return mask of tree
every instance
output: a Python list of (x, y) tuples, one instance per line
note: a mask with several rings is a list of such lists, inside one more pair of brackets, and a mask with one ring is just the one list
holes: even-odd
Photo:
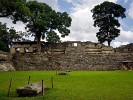
[(13, 23), (17, 23), (15, 22), (21, 20), (21, 21), (26, 22), (27, 20), (26, 21), (27, 17), (25, 16), (30, 15), (29, 9), (26, 5), (26, 0), (0, 0), (0, 17), (4, 17), (12, 19)]
[(59, 36), (55, 31), (56, 30), (58, 30), (61, 35), (61, 37), (65, 37), (65, 36), (69, 35), (70, 31), (68, 28), (71, 24), (71, 19), (66, 12), (60, 13), (62, 12), (57, 12), (47, 5), (48, 4), (38, 2), (36, 1), (32, 1), (26, 2), (26, 0), (0, 0), (0, 17), (8, 17), (13, 20), (13, 23), (16, 23), (16, 21), (21, 21), (25, 23), (26, 23), (26, 29), (29, 34), (32, 34), (33, 37), (34, 35), (38, 45), (38, 51), (42, 50), (41, 49), (41, 45), (40, 42), (41, 38), (44, 39), (45, 39), (49, 42), (58, 42), (60, 41), (60, 37)]
[(65, 36), (69, 35), (70, 31), (68, 28), (71, 24), (71, 19), (66, 12), (60, 13), (62, 12), (57, 12), (47, 5), (48, 4), (38, 2), (36, 1), (31, 1), (27, 2), (27, 7), (29, 8), (30, 12), (30, 16), (27, 16), (28, 19), (26, 27), (27, 31), (29, 31), (30, 35), (31, 33), (33, 37), (34, 35), (37, 41), (38, 47), (38, 51), (42, 50), (41, 49), (41, 45), (40, 42), (41, 38), (44, 39), (45, 39), (49, 42), (58, 42), (60, 41), (60, 37), (59, 36), (55, 31), (56, 30), (58, 30), (61, 35), (61, 37), (65, 37)]
[(21, 34), (17, 34), (16, 30), (13, 28), (10, 29), (6, 27), (6, 24), (2, 24), (0, 21), (0, 50), (8, 52), (6, 51), (9, 51), (9, 46), (12, 40), (13, 41), (20, 41), (21, 40), (23, 35)]
[(124, 8), (120, 5), (116, 4), (112, 2), (104, 1), (106, 2), (104, 2), (101, 4), (94, 7), (91, 11), (93, 14), (92, 16), (94, 20), (94, 27), (99, 27), (99, 29), (100, 27), (99, 32), (96, 33), (96, 35), (98, 39), (98, 40), (100, 43), (104, 43), (106, 41), (108, 42), (108, 46), (110, 46), (111, 41), (115, 39), (115, 38), (119, 36), (120, 30), (117, 28), (120, 27), (120, 24), (118, 20), (119, 17), (124, 18), (126, 17), (125, 14), (126, 9)]

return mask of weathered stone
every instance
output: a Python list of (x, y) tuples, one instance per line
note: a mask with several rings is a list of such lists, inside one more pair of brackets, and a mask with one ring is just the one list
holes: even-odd
[(129, 44), (120, 46), (120, 47), (115, 48), (115, 52), (124, 53), (133, 53), (133, 43), (131, 43)]
[[(20, 54), (16, 56), (14, 60), (16, 64), (17, 65), (16, 70), (65, 70), (63, 71), (68, 70), (119, 70), (123, 68), (122, 63), (122, 61), (128, 60), (133, 61), (133, 53), (120, 53), (102, 54), (68, 54), (70, 55), (65, 54), (53, 56), (52, 55), (50, 56), (43, 53), (39, 54), (41, 55), (35, 54), (31, 54), (33, 55), (27, 54), (20, 55), (22, 54)], [(131, 66), (133, 66), (132, 64)]]
[[(104, 51), (113, 51), (113, 47), (111, 47), (105, 46), (100, 49)], [(113, 52), (111, 52), (111, 53), (112, 53)]]
[(15, 71), (14, 67), (9, 63), (0, 63), (0, 71)]
[(57, 75), (67, 75), (68, 73), (69, 72), (62, 71), (57, 73), (59, 74)]
[[(44, 52), (46, 54), (56, 54), (54, 55), (61, 54), (66, 54), (81, 53), (86, 53), (86, 52), (83, 51), (88, 51), (87, 53), (96, 53), (99, 52), (97, 53), (101, 52), (102, 54), (102, 51), (107, 51), (107, 49), (109, 53), (112, 53), (113, 51), (112, 47), (109, 47), (99, 43), (94, 43), (89, 41), (85, 42), (77, 41), (66, 41), (68, 42), (56, 43), (51, 43), (45, 42), (41, 42), (42, 46), (41, 49), (42, 47), (42, 52)], [(13, 54), (17, 52), (21, 53), (25, 53), (29, 52), (27, 53), (35, 52), (35, 51), (37, 48), (37, 43), (35, 42), (31, 42), (32, 41), (28, 42), (13, 42), (13, 44), (11, 48), (10, 47), (10, 52)], [(112, 52), (109, 52), (110, 51)]]
[(0, 52), (0, 71), (14, 71), (15, 70), (13, 66), (12, 65), (11, 61), (12, 57), (9, 53), (1, 51)]
[(18, 97), (19, 96), (21, 97), (26, 96), (24, 97), (29, 96), (36, 96), (42, 92), (42, 85), (39, 83), (33, 83), (33, 84), (25, 86), (26, 87), (19, 87), (17, 90)]
[[(31, 45), (29, 45), (30, 42), (22, 46), (21, 42), (20, 42), (17, 44), (12, 46), (12, 48), (17, 48), (18, 46), (23, 47), (20, 49), (22, 49), (21, 53), (17, 53), (16, 56), (15, 54), (12, 60), (14, 66), (16, 70), (118, 70), (122, 69), (122, 61), (129, 60), (133, 61), (133, 54), (132, 52), (124, 53), (114, 52), (114, 49), (111, 47), (106, 46), (103, 44), (88, 42), (72, 41), (68, 41), (70, 42), (56, 43), (50, 43), (44, 42), (44, 44), (42, 44), (42, 52), (38, 53), (24, 53), (23, 50), (26, 47), (34, 48), (34, 42), (31, 42)], [(132, 49), (127, 47), (126, 50), (131, 51)], [(133, 66), (133, 65), (131, 65), (129, 66)]]
[(10, 54), (6, 52), (0, 51), (0, 62), (3, 61), (8, 61), (6, 60), (10, 59)]
[(8, 60), (8, 55), (2, 54), (0, 54), (0, 61), (4, 61)]

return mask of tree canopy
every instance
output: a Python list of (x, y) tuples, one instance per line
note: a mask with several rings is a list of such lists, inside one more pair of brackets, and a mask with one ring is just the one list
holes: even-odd
[(7, 28), (6, 24), (2, 24), (0, 21), (0, 50), (8, 52), (6, 51), (9, 51), (9, 46), (11, 43), (11, 41), (20, 41), (21, 40), (23, 35), (21, 34), (17, 34), (16, 30), (14, 28), (8, 29), (10, 28)]
[(15, 22), (21, 20), (21, 21), (26, 22), (26, 18), (27, 20), (26, 16), (29, 15), (30, 15), (29, 9), (26, 5), (26, 0), (0, 0), (0, 17), (6, 17), (12, 19), (13, 23), (17, 23)]
[(29, 8), (30, 12), (30, 16), (26, 16), (28, 17), (27, 22), (26, 28), (29, 33), (36, 37), (37, 42), (38, 44), (39, 50), (40, 52), (40, 42), (41, 38), (44, 39), (45, 39), (49, 42), (58, 42), (60, 41), (60, 37), (59, 36), (56, 32), (55, 30), (58, 30), (61, 35), (61, 37), (65, 37), (65, 36), (69, 35), (70, 31), (68, 28), (71, 24), (71, 19), (66, 12), (60, 13), (62, 12), (57, 12), (47, 5), (48, 4), (38, 2), (36, 1), (30, 1), (28, 2), (27, 3), (27, 7)]
[[(49, 42), (60, 42), (60, 37), (64, 37), (69, 35), (70, 31), (68, 28), (71, 24), (71, 20), (72, 21), (68, 14), (65, 12), (57, 12), (54, 10), (49, 6), (47, 4), (35, 1), (30, 1), (26, 2), (26, 0), (0, 0), (0, 17), (8, 17), (12, 19), (15, 24), (17, 20), (18, 21), (21, 21), (25, 23), (26, 25), (26, 29), (28, 33), (35, 37), (36, 42), (37, 40), (38, 45), (38, 49), (40, 52), (41, 46), (40, 41), (41, 39), (45, 39)], [(60, 34), (61, 35), (57, 34), (57, 30)]]
[(105, 43), (103, 42), (107, 41), (109, 46), (110, 46), (111, 41), (115, 39), (115, 38), (119, 36), (120, 32), (121, 31), (117, 28), (120, 27), (120, 24), (118, 20), (119, 17), (124, 18), (126, 17), (125, 14), (126, 9), (124, 8), (120, 5), (116, 4), (112, 2), (104, 1), (106, 2), (101, 3), (100, 5), (96, 5), (91, 11), (93, 14), (92, 16), (94, 20), (94, 27), (99, 27), (99, 32), (96, 33), (96, 35), (98, 39), (98, 41), (101, 43)]

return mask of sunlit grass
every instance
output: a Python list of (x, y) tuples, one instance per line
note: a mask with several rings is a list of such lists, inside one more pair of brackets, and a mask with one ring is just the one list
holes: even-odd
[[(67, 75), (62, 76), (56, 75), (56, 72), (54, 71), (22, 71), (20, 72), (0, 72), (0, 100), (47, 100), (133, 100), (133, 71), (75, 71), (71, 72)], [(18, 98), (17, 95), (16, 91), (17, 87), (25, 86), (28, 82), (28, 77), (31, 76), (31, 80), (30, 83), (37, 82), (41, 82), (41, 80), (44, 80), (44, 82), (46, 89), (45, 94), (42, 98), (42, 96), (34, 97)], [(13, 80), (10, 96), (11, 97), (7, 97), (7, 92), (9, 85), (10, 79), (13, 78)], [(52, 90), (51, 85), (51, 79), (52, 75), (54, 79), (54, 87)]]

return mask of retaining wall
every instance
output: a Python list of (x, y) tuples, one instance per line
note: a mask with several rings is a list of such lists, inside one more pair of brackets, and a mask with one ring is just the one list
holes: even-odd
[[(13, 66), (14, 66), (16, 70), (119, 70), (123, 68), (122, 63), (124, 61), (133, 61), (133, 53), (120, 53), (102, 54), (68, 54), (50, 55), (43, 53), (28, 53), (24, 54), (15, 54), (12, 61), (13, 61)], [(129, 66), (133, 66), (132, 64)]]

